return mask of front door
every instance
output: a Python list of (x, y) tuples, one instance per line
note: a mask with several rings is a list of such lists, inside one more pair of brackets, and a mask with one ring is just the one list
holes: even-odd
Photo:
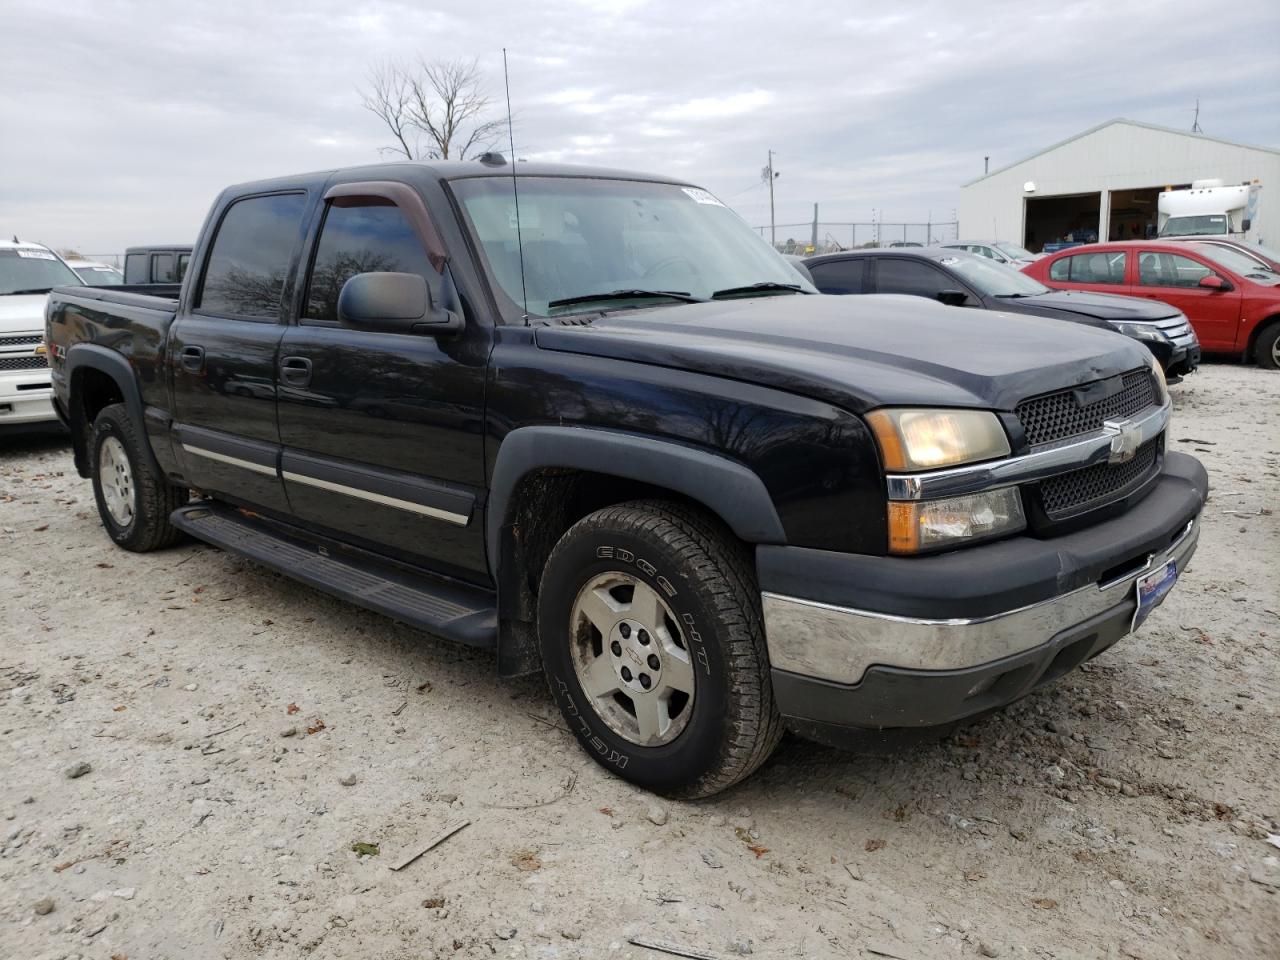
[(1238, 289), (1224, 290), (1200, 287), (1201, 279), (1208, 276), (1217, 276), (1229, 283), (1228, 278), (1207, 263), (1190, 256), (1158, 250), (1142, 250), (1138, 256), (1138, 274), (1134, 286), (1128, 291), (1134, 295), (1164, 302), (1184, 312), (1190, 321), (1204, 350), (1211, 351), (1234, 351), (1238, 346), (1236, 342), (1241, 305), (1241, 295)]
[(282, 314), (286, 283), (301, 237), (307, 197), (303, 192), (241, 198), (227, 207), (218, 225), (202, 278), (170, 331), (168, 359), (172, 371), (174, 430), (187, 479), (194, 487), (239, 502), (286, 514), (289, 508), (278, 472), (279, 438), (276, 416), (275, 370), (278, 345), (283, 334)]
[(483, 409), (485, 372), (492, 331), (470, 315), (462, 332), (439, 336), (357, 329), (340, 324), (336, 305), (344, 283), (354, 274), (369, 272), (417, 273), (425, 278), (437, 298), (442, 295), (444, 260), (426, 210), (417, 194), (393, 184), (346, 184), (330, 191), (296, 322), (288, 327), (278, 352), (279, 418), (284, 480), (294, 515), (304, 524), (405, 561), (480, 583), (487, 579), (483, 538)]

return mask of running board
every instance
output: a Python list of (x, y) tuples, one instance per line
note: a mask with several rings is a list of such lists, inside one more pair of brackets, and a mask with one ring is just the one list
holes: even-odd
[(286, 532), (259, 517), (213, 501), (202, 501), (179, 508), (169, 518), (174, 525), (193, 537), (276, 570), (304, 584), (438, 636), (473, 647), (496, 648), (497, 616), (492, 594), (455, 582), (410, 573), (394, 566), (365, 560), (361, 563), (307, 540), (301, 533)]

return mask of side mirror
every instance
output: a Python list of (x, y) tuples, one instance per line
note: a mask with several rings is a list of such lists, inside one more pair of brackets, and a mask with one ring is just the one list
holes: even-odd
[(338, 298), (337, 313), (341, 325), (357, 329), (394, 333), (435, 335), (460, 330), (463, 324), (462, 315), (446, 309), (436, 303), (424, 278), (417, 274), (385, 272), (355, 274), (345, 282)]
[(948, 289), (937, 292), (936, 299), (944, 304), (952, 306), (964, 306), (968, 299), (967, 293), (960, 290), (952, 289)]
[(1198, 281), (1198, 287), (1205, 288), (1217, 292), (1226, 292), (1233, 289), (1233, 285), (1228, 281), (1218, 276), (1210, 274), (1203, 277)]

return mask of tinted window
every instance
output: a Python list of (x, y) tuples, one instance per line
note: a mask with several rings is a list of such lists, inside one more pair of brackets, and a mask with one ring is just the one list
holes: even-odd
[(948, 278), (940, 271), (925, 263), (905, 259), (885, 258), (878, 260), (876, 289), (880, 293), (892, 293), (913, 295), (935, 298), (943, 290), (960, 288), (960, 284)]
[(1050, 279), (1080, 283), (1113, 284), (1121, 284), (1125, 282), (1125, 275), (1127, 254), (1122, 252), (1092, 253), (1073, 255), (1054, 261), (1050, 268)]
[(128, 254), (126, 258), (125, 273), (127, 283), (146, 283), (147, 256), (143, 253), (136, 254)]
[(866, 262), (864, 258), (825, 262), (808, 266), (815, 285), (821, 292), (829, 294), (860, 294), (863, 290), (864, 267)]
[(1146, 286), (1185, 287), (1196, 287), (1202, 277), (1211, 275), (1213, 271), (1199, 262), (1177, 254), (1148, 252), (1142, 252), (1139, 258), (1139, 284)]
[(183, 253), (178, 255), (176, 281), (181, 282), (185, 276), (191, 258), (190, 254)]
[(172, 253), (152, 254), (151, 273), (151, 283), (171, 283), (176, 282), (176, 276), (174, 258)]
[(219, 226), (205, 272), (197, 305), (202, 311), (225, 316), (274, 319), (278, 316), (292, 253), (297, 239), (306, 198), (302, 193), (242, 199), (230, 206)]
[(399, 208), (387, 201), (363, 199), (358, 206), (329, 206), (315, 255), (309, 286), (305, 319), (336, 321), (338, 297), (345, 282), (360, 272), (393, 272), (416, 273), (429, 280), (434, 275), (422, 242)]

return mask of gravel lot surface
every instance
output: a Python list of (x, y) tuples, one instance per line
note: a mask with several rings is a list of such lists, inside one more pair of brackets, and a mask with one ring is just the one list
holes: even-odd
[[(600, 771), (565, 732), (539, 678), (499, 681), (490, 657), (451, 647), (198, 543), (137, 556), (114, 548), (100, 529), (89, 484), (75, 475), (66, 443), (47, 440), (0, 440), (0, 958), (192, 958), (661, 957), (628, 938), (657, 939), (717, 957), (986, 957), (1280, 958), (1280, 849), (1266, 838), (1279, 832), (1280, 521), (1280, 373), (1213, 363), (1178, 387), (1171, 447), (1199, 452), (1214, 480), (1198, 555), (1170, 599), (1138, 633), (1055, 685), (948, 738), (880, 755), (848, 755), (789, 738), (753, 780), (709, 802), (661, 802)], [(471, 823), (397, 873), (388, 866), (460, 818)]]

